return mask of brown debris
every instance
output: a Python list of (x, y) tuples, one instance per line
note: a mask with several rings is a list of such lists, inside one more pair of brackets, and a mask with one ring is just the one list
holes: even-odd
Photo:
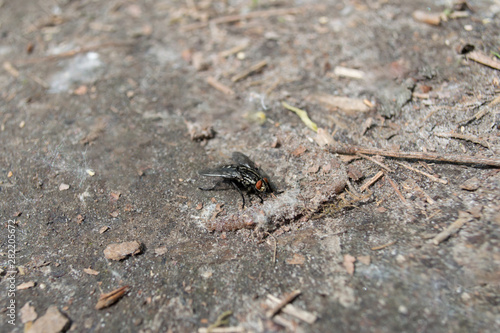
[(465, 190), (470, 191), (476, 191), (480, 186), (480, 181), (477, 177), (473, 177), (464, 182), (460, 187)]
[(224, 16), (212, 19), (207, 22), (196, 23), (184, 26), (182, 29), (184, 31), (189, 31), (198, 29), (206, 27), (210, 25), (237, 22), (241, 20), (244, 20), (256, 18), (265, 18), (275, 16), (288, 15), (297, 14), (307, 9), (307, 7), (295, 7), (297, 8), (269, 9), (271, 10), (256, 11), (250, 12), (246, 14)]
[(417, 21), (436, 26), (440, 25), (441, 21), (441, 13), (432, 13), (420, 10), (415, 10), (417, 11), (413, 12), (412, 17)]
[(116, 261), (122, 260), (131, 255), (141, 254), (142, 248), (140, 243), (136, 241), (130, 241), (132, 242), (115, 243), (108, 245), (104, 251), (104, 254), (107, 259), (114, 260), (118, 260)]
[(211, 139), (215, 137), (215, 131), (214, 131), (212, 126), (210, 125), (205, 125), (203, 126), (197, 123), (194, 123), (189, 121), (185, 121), (191, 140), (201, 142), (199, 141), (204, 142)]
[(348, 254), (347, 253), (344, 257), (343, 265), (349, 275), (353, 276), (354, 274), (354, 268), (355, 270), (354, 263), (356, 262), (356, 258), (355, 257)]
[(333, 108), (339, 109), (347, 113), (366, 112), (370, 109), (365, 103), (362, 99), (358, 99), (341, 96), (336, 96), (323, 94), (321, 95), (315, 95), (313, 98), (326, 105)]
[(376, 181), (382, 177), (383, 177), (384, 173), (383, 171), (379, 171), (378, 173), (368, 180), (361, 186), (360, 191), (363, 192), (376, 182)]
[(95, 307), (96, 310), (98, 310), (106, 308), (112, 305), (122, 298), (128, 290), (130, 286), (123, 286), (105, 294), (101, 294), (99, 299)]
[(489, 149), (490, 148), (490, 144), (486, 141), (480, 138), (470, 135), (458, 133), (448, 132), (450, 133), (434, 133), (434, 135), (443, 138), (452, 138), (464, 140), (472, 142), (480, 145), (484, 147)]
[(24, 290), (32, 288), (35, 286), (35, 282), (33, 281), (28, 281), (30, 282), (26, 282), (21, 284), (16, 287), (17, 290)]
[[(305, 322), (309, 324), (313, 324), (317, 319), (316, 315), (312, 313), (298, 308), (291, 304), (288, 304), (282, 308), (281, 312), (292, 316)], [(280, 299), (270, 294), (267, 295), (267, 300), (270, 305), (274, 307), (274, 306), (278, 305), (281, 301)]]
[(76, 216), (76, 220), (77, 224), (79, 224), (83, 223), (83, 222), (85, 219), (85, 215), (79, 214)]
[(380, 250), (393, 245), (397, 243), (397, 241), (393, 241), (389, 242), (389, 243), (378, 246), (372, 247), (371, 250), (374, 251)]
[(111, 228), (108, 226), (104, 226), (99, 229), (99, 233), (102, 234)]
[(57, 306), (51, 305), (43, 316), (37, 319), (30, 328), (25, 331), (25, 333), (35, 333), (62, 332), (69, 328), (71, 324), (69, 319), (63, 314), (58, 310)]
[(82, 270), (87, 274), (91, 275), (95, 275), (95, 276), (99, 274), (99, 272), (95, 270), (94, 270), (89, 267), (90, 268), (86, 268)]
[(19, 77), (20, 73), (19, 72), (11, 63), (6, 61), (6, 62), (3, 63), (3, 67), (5, 71), (6, 71), (12, 76), (15, 78)]
[(304, 264), (305, 260), (305, 259), (304, 255), (297, 253), (295, 253), (291, 258), (287, 258), (286, 261), (287, 264), (294, 265), (300, 265)]
[(332, 145), (334, 144), (334, 140), (332, 136), (327, 130), (322, 128), (318, 128), (318, 130), (314, 139), (317, 144), (321, 147), (328, 145)]
[(32, 321), (36, 320), (37, 316), (38, 316), (35, 310), (34, 306), (31, 305), (28, 301), (20, 310), (19, 314), (21, 318), (21, 322), (24, 324), (28, 322), (32, 322)]
[(265, 313), (267, 318), (271, 318), (277, 313), (285, 306), (289, 303), (293, 301), (297, 296), (301, 294), (301, 290), (297, 290), (293, 291), (282, 300), (274, 307)]
[(432, 239), (433, 244), (438, 245), (445, 240), (455, 233), (456, 233), (468, 222), (472, 220), (472, 216), (468, 213), (463, 211), (459, 211), (459, 218), (451, 224), (449, 226), (436, 236)]
[(300, 145), (300, 146), (293, 151), (292, 152), (291, 154), (295, 156), (296, 157), (298, 157), (302, 155), (307, 149), (305, 146)]
[(231, 88), (223, 84), (217, 80), (213, 77), (210, 76), (206, 78), (206, 81), (209, 85), (223, 93), (227, 95), (233, 95), (236, 93)]
[(232, 83), (233, 82), (237, 82), (245, 78), (250, 75), (258, 72), (264, 68), (267, 64), (267, 60), (263, 60), (253, 65), (249, 68), (239, 74), (236, 75), (231, 78)]
[(467, 58), (479, 63), (497, 70), (500, 70), (500, 60), (496, 59), (497, 58), (492, 58), (480, 51), (473, 51), (467, 54)]
[(442, 154), (418, 152), (404, 152), (372, 148), (366, 148), (358, 146), (338, 145), (329, 148), (330, 152), (338, 154), (354, 155), (360, 153), (371, 155), (378, 155), (395, 158), (406, 159), (427, 160), (445, 162), (457, 164), (470, 164), (477, 165), (482, 164), (500, 168), (500, 159), (481, 157), (483, 156), (470, 156), (447, 154)]

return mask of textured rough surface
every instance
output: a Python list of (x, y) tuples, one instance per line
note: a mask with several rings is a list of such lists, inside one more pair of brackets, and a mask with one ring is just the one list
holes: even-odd
[[(500, 9), (497, 1), (431, 1), (363, 1), (271, 0), (191, 1), (178, 0), (46, 1), (0, 1), (0, 247), (0, 305), (5, 306), (14, 298), (18, 315), (13, 326), (3, 316), (0, 331), (22, 332), (31, 324), (18, 314), (27, 302), (38, 315), (59, 309), (68, 317), (73, 332), (194, 332), (215, 322), (224, 311), (233, 311), (228, 324), (254, 332), (329, 332), (333, 328), (347, 332), (494, 332), (500, 325), (500, 174), (498, 169), (481, 166), (374, 158), (336, 156), (319, 144), (338, 143), (383, 149), (498, 158), (500, 115), (498, 107), (500, 72), (466, 58), (470, 49), (492, 58), (499, 53)], [(237, 190), (204, 192), (197, 189), (215, 180), (198, 176), (199, 170), (227, 163), (235, 150), (246, 154), (266, 172), (280, 191), (261, 200), (251, 195), (244, 211)], [(268, 294), (280, 297), (300, 288), (301, 292), (292, 305), (318, 315), (313, 325), (284, 314), (280, 325), (266, 317)], [(108, 245), (134, 240), (142, 244), (142, 253), (119, 261), (109, 260), (102, 254)], [(128, 290), (118, 302), (101, 310), (94, 309), (101, 294), (123, 286)], [(471, 217), (437, 246), (431, 240), (458, 219), (461, 211)], [(321, 131), (319, 137), (294, 113), (284, 108), (282, 103), (304, 110)], [(439, 26), (413, 19), (417, 10), (439, 18)], [(390, 169), (363, 192), (361, 187), (381, 171), (380, 163)], [(6, 293), (15, 276), (15, 286), (34, 281), (34, 287)], [(442, 182), (402, 166), (396, 161), (436, 177)], [(355, 105), (333, 104), (327, 101), (354, 101)], [(15, 237), (15, 250), (9, 247), (12, 233)]]

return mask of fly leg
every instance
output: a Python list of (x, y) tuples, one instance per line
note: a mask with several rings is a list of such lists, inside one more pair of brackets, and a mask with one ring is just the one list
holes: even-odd
[(244, 196), (241, 190), (234, 181), (231, 181), (231, 183), (235, 189), (237, 189), (240, 194), (242, 198), (243, 204), (242, 208), (246, 207), (245, 206), (245, 201)]
[(261, 195), (257, 192), (254, 192), (259, 198), (261, 202), (261, 205), (263, 203), (263, 199)]

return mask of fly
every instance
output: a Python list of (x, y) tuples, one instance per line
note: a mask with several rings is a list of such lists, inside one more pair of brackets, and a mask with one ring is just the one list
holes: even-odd
[(248, 193), (253, 193), (257, 195), (262, 203), (263, 202), (262, 193), (273, 193), (273, 188), (267, 177), (247, 156), (239, 152), (233, 152), (232, 159), (235, 163), (234, 164), (224, 165), (217, 168), (203, 170), (198, 173), (201, 175), (211, 177), (218, 177), (223, 178), (210, 188), (205, 188), (199, 187), (199, 189), (206, 191), (219, 190), (218, 186), (222, 183), (229, 183), (239, 192), (242, 198), (244, 209), (245, 203), (245, 199), (242, 190), (246, 191)]

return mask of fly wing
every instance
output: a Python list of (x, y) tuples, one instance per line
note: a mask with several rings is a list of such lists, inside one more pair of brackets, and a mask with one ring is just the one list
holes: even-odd
[(258, 169), (253, 161), (251, 161), (249, 157), (244, 154), (240, 152), (233, 152), (232, 154), (232, 158), (235, 163), (243, 165), (253, 169)]
[(241, 175), (237, 168), (233, 166), (226, 166), (217, 168), (210, 169), (206, 169), (199, 171), (199, 174), (203, 176), (214, 177), (220, 177), (230, 179), (240, 179)]

